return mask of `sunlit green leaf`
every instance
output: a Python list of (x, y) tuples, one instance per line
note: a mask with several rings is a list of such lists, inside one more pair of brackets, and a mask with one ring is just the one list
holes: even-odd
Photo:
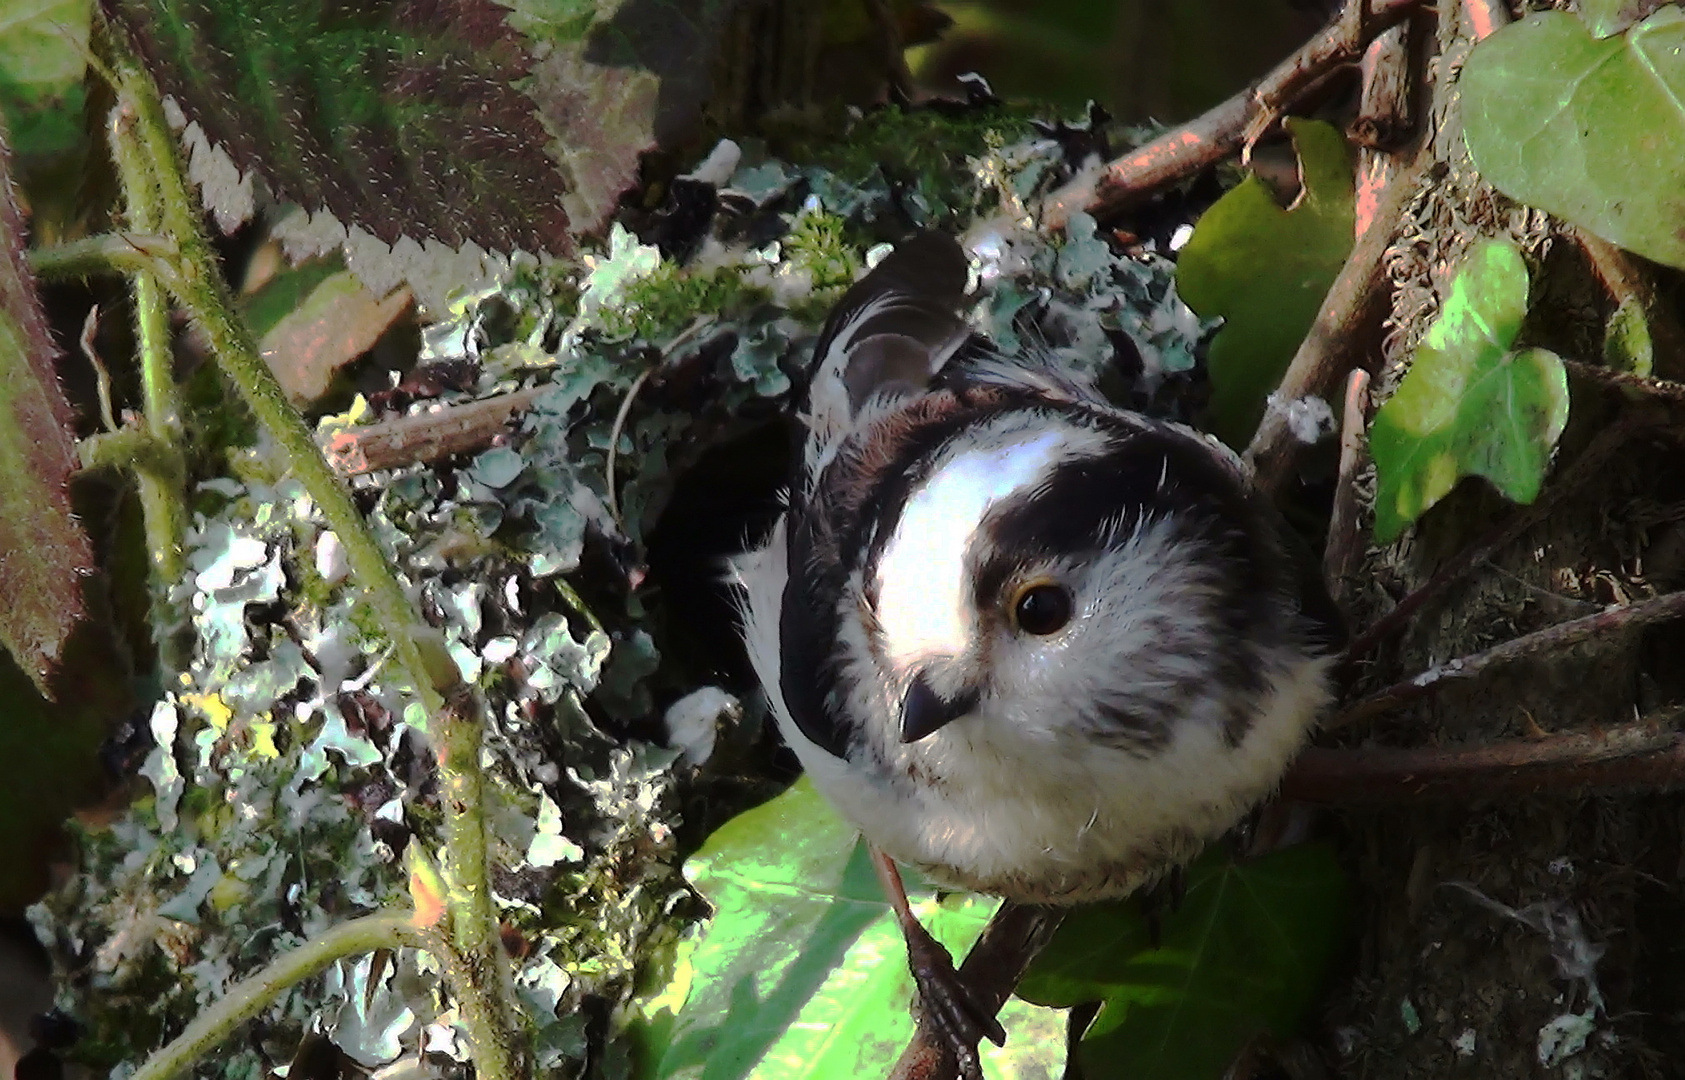
[(1565, 12), (1540, 12), (1496, 32), (1474, 49), (1461, 75), (1465, 134), (1470, 153), (1483, 176), (1507, 195), (1560, 216), (1630, 250), (1668, 265), (1685, 267), (1685, 9), (1670, 4), (1621, 35), (1597, 40), (1581, 20)]
[(1209, 428), (1233, 447), (1245, 446), (1262, 415), (1267, 396), (1280, 380), (1353, 243), (1352, 173), (1346, 145), (1336, 129), (1318, 121), (1288, 120), (1302, 165), (1303, 193), (1291, 209), (1280, 207), (1265, 182), (1250, 176), (1205, 212), (1178, 258), (1177, 287), (1184, 300), (1202, 317), (1222, 317), (1226, 322), (1210, 346), (1209, 363), (1212, 391), (1208, 417)]
[[(686, 866), (687, 875), (716, 911), (687, 968), (689, 994), (675, 1020), (658, 1073), (663, 1077), (843, 1078), (886, 1074), (913, 1032), (909, 1009), (914, 990), (903, 943), (856, 830), (838, 817), (804, 779), (783, 795), (727, 823)], [(913, 908), (928, 929), (957, 956), (970, 947), (999, 901), (957, 894), (941, 900), (909, 876)], [(1037, 1075), (1005, 1055), (1048, 1056), (1047, 1022), (1039, 1036), (1010, 1037), (1005, 1052), (984, 1055), (1007, 1069), (999, 1075)]]
[(1163, 920), (1160, 948), (1150, 948), (1146, 926), (1135, 901), (1089, 907), (1072, 913), (1020, 986), (1020, 995), (1049, 1006), (1101, 1001), (1103, 1006), (1078, 1047), (1085, 1080), (1219, 1080), (1243, 1045), (1260, 1033), (1289, 1036), (1309, 1006), (1345, 933), (1347, 882), (1330, 847), (1305, 844), (1240, 864), (1215, 847), (1192, 865), (1182, 903)]
[(1515, 246), (1492, 239), (1474, 247), (1458, 271), (1443, 309), (1418, 346), (1408, 373), (1374, 418), (1370, 438), (1377, 471), (1375, 536), (1385, 543), (1451, 490), (1461, 476), (1483, 476), (1510, 500), (1525, 503), (1536, 497), (1548, 460), (1567, 419), (1569, 402), (1565, 370), (1559, 357), (1545, 349), (1510, 350), (1527, 310), (1528, 272)]

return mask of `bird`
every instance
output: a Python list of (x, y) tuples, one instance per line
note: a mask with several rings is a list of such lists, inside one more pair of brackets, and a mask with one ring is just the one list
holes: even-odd
[(954, 237), (930, 230), (907, 238), (839, 298), (818, 336), (801, 418), (801, 444), (782, 513), (765, 541), (736, 560), (744, 642), (781, 734), (816, 787), (864, 835), (905, 935), (922, 1009), (951, 1042), (963, 1074), (976, 1077), (979, 1038), (1005, 1039), (997, 1020), (969, 997), (948, 956), (911, 914), (895, 864), (911, 866), (934, 882), (1027, 904), (1061, 907), (1125, 896), (1184, 864), (1269, 794), (1333, 697), (1332, 668), (1343, 629), (1313, 560), (1231, 449), (1187, 426), (1117, 407), (1043, 351), (1004, 352), (973, 332), (964, 318), (970, 258)]

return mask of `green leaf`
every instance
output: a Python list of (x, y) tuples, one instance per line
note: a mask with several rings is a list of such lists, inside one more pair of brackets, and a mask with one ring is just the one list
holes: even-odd
[[(837, 816), (804, 778), (783, 795), (730, 821), (684, 867), (687, 877), (715, 908), (715, 915), (689, 959), (689, 993), (675, 1020), (657, 1074), (662, 1077), (779, 1079), (884, 1075), (913, 1033), (909, 1007), (914, 990), (901, 935), (883, 897), (865, 847), (854, 828)], [(958, 955), (974, 941), (999, 901), (963, 894), (940, 899), (908, 878), (914, 911), (935, 937)]]
[(1311, 1002), (1346, 931), (1347, 883), (1331, 847), (1304, 844), (1239, 864), (1218, 847), (1209, 850), (1189, 868), (1187, 890), (1179, 907), (1164, 920), (1160, 948), (1149, 947), (1145, 923), (1134, 900), (1073, 911), (1019, 988), (1020, 995), (1050, 1006), (1099, 1000), (1103, 1006), (1078, 1047), (1086, 1080), (1127, 1077), (1131, 1080), (1218, 1080), (1247, 1042), (1264, 1031), (1281, 1038), (1291, 1034)]
[(1569, 401), (1565, 369), (1559, 357), (1543, 348), (1509, 351), (1526, 314), (1528, 277), (1518, 249), (1505, 241), (1486, 240), (1471, 251), (1458, 271), (1443, 309), (1418, 345), (1409, 372), (1373, 420), (1370, 436), (1377, 472), (1375, 537), (1383, 544), (1397, 537), (1404, 527), (1449, 492), (1460, 477), (1483, 476), (1509, 499), (1526, 504), (1536, 497), (1550, 454), (1567, 420)]
[(1654, 345), (1644, 306), (1636, 297), (1624, 299), (1606, 323), (1603, 350), (1604, 363), (1614, 370), (1649, 377), (1654, 367)]
[(1676, 267), (1685, 267), (1685, 9), (1668, 5), (1622, 35), (1596, 40), (1583, 21), (1565, 12), (1542, 12), (1500, 29), (1473, 50), (1460, 78), (1466, 142), (1480, 173), (1505, 194), (1563, 218), (1631, 251)]
[(1596, 37), (1601, 38), (1620, 33), (1664, 5), (1669, 0), (1579, 0), (1577, 7), (1579, 15)]
[(0, 111), (9, 129), (11, 150), (19, 160), (56, 155), (80, 149), (82, 141), (83, 77), (92, 6), (91, 0), (28, 0), (0, 7)]
[(1353, 244), (1352, 168), (1344, 141), (1337, 130), (1321, 121), (1287, 120), (1301, 164), (1304, 191), (1292, 209), (1282, 209), (1263, 180), (1251, 176), (1221, 198), (1202, 217), (1178, 257), (1177, 290), (1190, 307), (1202, 317), (1223, 317), (1225, 322), (1208, 352), (1212, 392), (1207, 421), (1211, 430), (1231, 446), (1244, 447), (1262, 416), (1267, 396), (1277, 386)]

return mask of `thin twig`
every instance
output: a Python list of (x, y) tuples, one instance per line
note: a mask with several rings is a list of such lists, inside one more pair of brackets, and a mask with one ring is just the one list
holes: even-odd
[(1571, 467), (1552, 480), (1533, 504), (1516, 508), (1507, 520), (1439, 567), (1425, 584), (1404, 596), (1393, 608), (1374, 622), (1348, 647), (1344, 662), (1349, 665), (1361, 660), (1415, 617), (1421, 609), (1544, 518), (1565, 498), (1602, 473), (1612, 455), (1638, 434), (1656, 428), (1666, 417), (1653, 412), (1634, 409), (1601, 433), (1581, 452)]
[(1634, 392), (1640, 395), (1675, 405), (1685, 405), (1685, 383), (1662, 379), (1616, 370), (1571, 359), (1564, 359), (1563, 364), (1571, 374), (1608, 388)]
[[(1042, 206), (1043, 222), (1050, 228), (1062, 228), (1071, 213), (1082, 210), (1098, 217), (1118, 212), (1140, 198), (1237, 153), (1245, 143), (1248, 131), (1259, 117), (1280, 113), (1310, 84), (1333, 69), (1358, 59), (1367, 43), (1362, 34), (1376, 35), (1405, 18), (1422, 0), (1371, 0), (1360, 21), (1341, 15), (1257, 83), (1199, 117), (1112, 161), (1097, 175), (1083, 175), (1052, 194)], [(1353, 26), (1362, 27), (1355, 37)]]
[(635, 399), (655, 369), (652, 365), (639, 374), (624, 396), (613, 420), (609, 434), (609, 441), (605, 462), (605, 486), (609, 513), (617, 526), (624, 534), (626, 525), (621, 519), (618, 502), (616, 474), (618, 442)]
[(335, 471), (344, 477), (416, 463), (422, 463), (488, 446), (507, 426), (512, 417), (530, 408), (549, 388), (548, 384), (466, 403), (447, 405), (424, 412), (334, 433), (321, 449)]
[[(1065, 916), (1061, 909), (1020, 905), (1007, 902), (998, 909), (958, 971), (973, 1000), (992, 1016), (1004, 1005), (1032, 961), (1047, 944)], [(929, 1024), (922, 1022), (891, 1073), (888, 1080), (954, 1080), (958, 1066), (946, 1044)]]
[[(1425, 142), (1417, 148), (1412, 162), (1393, 178), (1373, 218), (1328, 291), (1314, 321), (1271, 399), (1284, 405), (1308, 397), (1325, 397), (1352, 368), (1357, 367), (1365, 330), (1381, 318), (1387, 297), (1384, 255), (1396, 235), (1405, 208), (1416, 194), (1419, 182), (1432, 156)], [(1287, 423), (1287, 408), (1268, 407), (1246, 453), (1262, 490), (1277, 493), (1288, 478), (1299, 443)]]
[(1407, 801), (1425, 798), (1471, 799), (1540, 794), (1578, 796), (1597, 792), (1658, 791), (1685, 787), (1685, 737), (1672, 730), (1678, 709), (1665, 716), (1597, 733), (1577, 733), (1508, 740), (1464, 747), (1308, 749), (1301, 753), (1282, 783), (1281, 796), (1292, 800), (1345, 805)]
[(1346, 599), (1346, 580), (1355, 569), (1364, 549), (1361, 508), (1356, 479), (1365, 458), (1370, 375), (1361, 369), (1350, 374), (1345, 395), (1341, 428), (1338, 472), (1323, 561), (1324, 579), (1336, 603), (1344, 608)]
[(200, 1013), (173, 1041), (152, 1055), (133, 1075), (131, 1080), (167, 1080), (186, 1072), (241, 1024), (278, 999), (284, 991), (323, 970), (339, 959), (403, 945), (437, 951), (442, 947), (435, 934), (418, 929), (412, 922), (413, 911), (382, 911), (334, 925), (232, 987)]
[(118, 430), (111, 394), (112, 382), (108, 369), (98, 354), (95, 341), (99, 325), (100, 308), (97, 303), (90, 306), (78, 340), (80, 350), (95, 372), (96, 394), (103, 426), (107, 433)]
[(1685, 616), (1685, 590), (1612, 608), (1515, 638), (1492, 648), (1441, 664), (1363, 698), (1341, 712), (1328, 726), (1331, 730), (1382, 714), (1408, 702), (1433, 693), (1454, 682), (1467, 681), (1491, 669), (1526, 658), (1560, 651), (1596, 637), (1634, 630)]

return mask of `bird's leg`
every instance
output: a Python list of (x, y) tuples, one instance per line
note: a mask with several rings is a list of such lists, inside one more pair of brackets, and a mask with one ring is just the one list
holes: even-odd
[(983, 1080), (977, 1049), (980, 1040), (986, 1037), (997, 1046), (1005, 1044), (1005, 1031), (992, 1011), (981, 1006), (963, 982), (947, 949), (935, 940), (912, 913), (900, 874), (892, 859), (877, 848), (869, 845), (872, 861), (887, 898), (903, 933), (923, 1015), (938, 1029), (954, 1055), (961, 1076), (968, 1080)]

